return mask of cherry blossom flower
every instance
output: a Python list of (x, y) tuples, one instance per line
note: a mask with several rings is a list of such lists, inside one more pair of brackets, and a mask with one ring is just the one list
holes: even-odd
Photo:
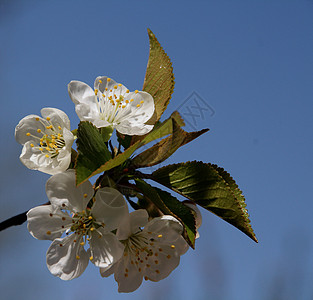
[(54, 108), (43, 108), (41, 111), (42, 118), (36, 115), (30, 115), (23, 118), (15, 128), (15, 137), (18, 143), (22, 144), (23, 148), (20, 157), (21, 162), (30, 169), (38, 170), (51, 175), (65, 171), (69, 166), (71, 159), (71, 148), (74, 141), (74, 137), (70, 130), (70, 122), (68, 116), (61, 110)]
[(133, 135), (142, 135), (147, 133), (152, 130), (153, 126), (145, 124), (153, 115), (155, 107), (153, 97), (146, 92), (137, 90), (131, 93), (124, 85), (117, 83), (112, 79), (105, 76), (100, 76), (96, 78), (93, 89), (85, 83), (78, 81), (71, 81), (68, 86), (69, 94), (75, 105), (76, 112), (81, 121), (91, 121), (97, 128), (106, 127), (116, 128), (116, 130), (122, 134)]
[[(107, 268), (120, 259), (121, 255), (123, 254), (124, 246), (111, 231), (116, 229), (124, 217), (128, 215), (128, 207), (121, 193), (115, 189), (108, 187), (101, 188), (94, 194), (94, 189), (89, 181), (83, 183), (77, 187), (75, 185), (75, 174), (74, 170), (67, 170), (66, 172), (60, 173), (53, 176), (47, 181), (46, 188), (47, 195), (50, 201), (51, 205), (45, 205), (36, 207), (27, 212), (28, 228), (29, 232), (36, 238), (42, 240), (51, 240), (53, 241), (46, 254), (46, 260), (48, 268), (52, 274), (59, 277), (64, 280), (70, 280), (79, 276), (83, 273), (88, 264), (89, 260), (98, 267)], [(86, 252), (84, 246), (89, 244), (89, 248)], [(66, 233), (65, 237), (61, 237), (63, 233)], [(90, 209), (90, 202), (92, 205)]]
[(118, 292), (131, 292), (137, 289), (141, 284), (143, 279), (154, 281), (158, 281), (167, 277), (178, 265), (180, 260), (180, 256), (186, 252), (189, 247), (181, 235), (183, 228), (180, 222), (172, 216), (166, 215), (155, 218), (148, 222), (148, 215), (146, 210), (140, 209), (129, 214), (129, 217), (124, 219), (118, 228), (116, 235), (125, 246), (124, 253), (120, 260), (110, 267), (106, 268), (100, 268), (100, 272), (103, 277), (107, 277), (114, 273), (115, 279), (118, 283)]

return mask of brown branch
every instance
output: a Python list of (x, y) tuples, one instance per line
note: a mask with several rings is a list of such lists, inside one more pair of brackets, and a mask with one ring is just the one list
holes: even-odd
[(12, 226), (15, 226), (23, 224), (27, 219), (27, 217), (26, 215), (28, 211), (26, 211), (22, 213), (12, 217), (0, 223), (0, 231), (4, 230)]
[[(23, 224), (27, 219), (27, 214), (28, 210), (22, 213), (12, 217), (0, 223), (0, 231), (4, 230), (12, 226), (17, 226)], [(51, 203), (49, 202), (46, 203), (42, 205), (48, 205)]]

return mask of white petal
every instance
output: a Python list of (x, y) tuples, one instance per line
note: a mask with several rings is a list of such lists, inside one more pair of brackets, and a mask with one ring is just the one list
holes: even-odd
[(99, 114), (97, 106), (95, 102), (93, 103), (88, 104), (82, 103), (76, 104), (75, 109), (76, 112), (78, 116), (81, 121), (88, 121), (93, 123), (97, 120), (99, 119)]
[(64, 127), (70, 130), (70, 121), (67, 115), (61, 110), (54, 108), (44, 108), (42, 109), (41, 110), (41, 114), (46, 120), (46, 118), (50, 118), (51, 125), (52, 123), (54, 127), (56, 127), (61, 126), (62, 128)]
[(117, 228), (122, 220), (128, 215), (128, 207), (126, 202), (122, 194), (118, 190), (108, 187), (99, 189), (96, 193), (95, 198), (95, 202), (91, 209), (91, 213), (97, 222), (101, 222), (105, 224), (105, 230), (111, 231)]
[(27, 220), (28, 222), (27, 227), (32, 236), (40, 240), (53, 240), (61, 236), (64, 231), (71, 226), (71, 219), (68, 214), (61, 211), (54, 212), (51, 205), (45, 205), (43, 206), (39, 206), (32, 209), (28, 211), (27, 216)]
[(134, 125), (138, 124), (143, 124), (149, 120), (152, 116), (154, 112), (155, 108), (154, 101), (152, 96), (146, 92), (141, 91), (137, 93), (134, 92), (128, 93), (124, 100), (129, 100), (133, 99), (133, 101), (129, 102), (123, 113), (121, 113), (119, 117), (116, 121), (122, 123), (127, 120)]
[(154, 126), (152, 125), (143, 124), (137, 125), (139, 124), (134, 125), (134, 124), (128, 122), (128, 120), (127, 120), (122, 123), (115, 126), (116, 129), (119, 133), (129, 135), (143, 135), (148, 133), (152, 130)]
[(145, 268), (145, 275), (152, 281), (158, 281), (163, 279), (167, 277), (179, 264), (180, 259), (180, 255), (177, 253), (176, 249), (172, 249), (170, 245), (157, 245), (154, 250), (154, 255), (148, 257), (147, 264), (150, 266)]
[(117, 264), (119, 263), (116, 263), (106, 268), (100, 268), (100, 273), (102, 277), (108, 277), (112, 275), (116, 270)]
[(119, 242), (115, 234), (111, 233), (100, 228), (96, 230), (99, 232), (92, 231), (91, 238), (89, 242), (90, 246), (90, 252), (93, 259), (91, 260), (97, 267), (108, 268), (119, 260), (123, 254), (124, 248), (123, 244)]
[[(55, 239), (49, 248), (47, 252), (47, 264), (48, 268), (52, 274), (59, 277), (63, 280), (70, 280), (79, 277), (83, 272), (86, 268), (88, 264), (89, 258), (84, 248), (80, 245), (80, 241), (75, 234), (73, 234), (62, 239)], [(76, 242), (73, 241), (77, 238)]]
[(26, 142), (23, 147), (22, 150), (20, 157), (21, 162), (28, 168), (31, 169), (38, 170), (39, 166), (40, 165), (44, 165), (48, 166), (50, 162), (47, 161), (47, 159), (41, 151), (36, 148), (31, 147), (31, 143), (33, 146), (35, 142), (31, 140), (31, 141)]
[(131, 235), (137, 233), (140, 229), (140, 228), (145, 226), (148, 222), (148, 215), (147, 211), (143, 209), (139, 209), (130, 213), (127, 217), (124, 218), (119, 226), (116, 234), (119, 240), (124, 240), (128, 239)]
[[(135, 259), (135, 258), (128, 254), (127, 256), (123, 257), (124, 258), (120, 261), (115, 269), (115, 271), (114, 275), (115, 279), (118, 283), (118, 291), (127, 293), (135, 291), (141, 284), (143, 279), (143, 269), (139, 267), (138, 265), (134, 263)], [(140, 272), (139, 269), (140, 268)]]
[[(108, 91), (112, 90), (112, 91), (114, 90), (114, 86), (118, 86), (118, 83), (114, 80), (110, 78), (108, 82), (108, 76), (98, 76), (95, 81), (94, 84), (94, 88), (99, 90), (102, 93), (104, 93), (106, 87), (108, 90)], [(100, 82), (101, 79), (101, 84)], [(126, 89), (125, 86), (124, 88)]]
[(162, 236), (161, 240), (164, 242), (169, 242), (169, 243), (178, 239), (181, 235), (183, 231), (183, 227), (179, 221), (175, 218), (169, 215), (164, 215), (164, 216), (152, 219), (144, 228), (144, 232), (152, 232), (157, 234), (161, 234)]
[[(31, 137), (34, 136), (38, 137), (40, 139), (43, 135), (42, 133), (38, 133), (37, 130), (40, 129), (43, 133), (46, 129), (44, 125), (43, 125), (45, 121), (44, 119), (36, 115), (29, 115), (25, 117), (18, 123), (18, 124), (15, 129), (15, 137), (17, 142), (23, 145), (24, 144), (28, 141), (32, 140), (35, 138)], [(27, 137), (27, 133), (30, 133), (32, 136), (28, 136)], [(41, 121), (36, 121), (39, 120)]]
[(74, 212), (80, 212), (86, 208), (87, 204), (92, 197), (94, 192), (91, 184), (88, 180), (77, 187), (75, 181), (75, 170), (68, 170), (64, 172), (56, 174), (49, 178), (46, 184), (46, 192), (49, 199), (51, 203), (55, 208), (68, 209)]
[(71, 100), (76, 104), (83, 103), (88, 105), (92, 103), (95, 103), (96, 99), (96, 97), (94, 91), (91, 87), (84, 83), (80, 81), (71, 81), (68, 85), (68, 90)]

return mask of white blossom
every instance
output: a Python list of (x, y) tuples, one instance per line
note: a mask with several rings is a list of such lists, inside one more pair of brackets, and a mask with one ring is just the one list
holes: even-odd
[(129, 214), (129, 217), (124, 219), (118, 228), (117, 233), (117, 237), (125, 246), (124, 254), (119, 261), (109, 268), (100, 268), (100, 273), (104, 278), (114, 273), (115, 280), (118, 282), (118, 288), (119, 292), (131, 292), (137, 289), (141, 284), (143, 279), (154, 281), (158, 281), (167, 277), (178, 265), (180, 260), (180, 256), (188, 250), (188, 246), (181, 235), (183, 230), (181, 223), (172, 216), (166, 215), (161, 217), (155, 218), (148, 222), (148, 215), (146, 210), (140, 209)]
[[(51, 240), (53, 241), (46, 254), (46, 260), (48, 268), (52, 274), (59, 277), (64, 280), (70, 280), (79, 276), (83, 273), (88, 264), (89, 260), (98, 267), (107, 268), (120, 259), (124, 249), (123, 245), (111, 231), (115, 230), (124, 217), (128, 215), (128, 207), (121, 193), (115, 189), (108, 187), (100, 188), (94, 196), (94, 189), (89, 181), (83, 183), (78, 187), (75, 186), (75, 175), (74, 170), (67, 170), (66, 172), (60, 173), (53, 176), (47, 181), (46, 188), (47, 195), (51, 204), (36, 207), (32, 209), (27, 213), (28, 229), (35, 238), (42, 240)], [(89, 243), (89, 248), (86, 252), (85, 248)], [(63, 233), (66, 233), (65, 237), (61, 237)]]
[(153, 115), (155, 107), (153, 97), (146, 92), (137, 90), (131, 93), (124, 85), (117, 83), (112, 79), (105, 76), (100, 76), (96, 78), (93, 89), (85, 83), (78, 81), (71, 81), (68, 86), (69, 94), (75, 105), (76, 112), (81, 121), (91, 121), (97, 128), (106, 127), (116, 128), (116, 130), (122, 134), (133, 135), (142, 135), (147, 133), (152, 130), (153, 126), (145, 124)]
[(64, 171), (68, 168), (71, 161), (71, 148), (74, 141), (74, 137), (70, 130), (70, 122), (68, 116), (61, 110), (54, 108), (42, 108), (41, 113), (42, 117), (35, 115), (30, 115), (23, 118), (16, 127), (15, 132), (15, 137), (18, 143), (22, 144), (23, 148), (20, 157), (21, 162), (30, 169), (38, 170), (51, 175)]

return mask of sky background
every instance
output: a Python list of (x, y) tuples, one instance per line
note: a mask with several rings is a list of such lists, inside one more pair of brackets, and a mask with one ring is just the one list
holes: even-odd
[[(92, 86), (95, 78), (105, 74), (133, 90), (142, 88), (149, 51), (147, 28), (152, 30), (173, 62), (176, 83), (174, 93), (163, 119), (176, 110), (185, 115), (188, 131), (210, 128), (208, 133), (180, 149), (163, 164), (193, 160), (215, 163), (227, 170), (234, 177), (245, 196), (253, 228), (259, 240), (258, 245), (238, 230), (214, 215), (202, 209), (203, 223), (195, 250), (190, 249), (181, 259), (179, 267), (166, 279), (158, 283), (144, 282), (138, 290), (131, 294), (118, 294), (117, 285), (112, 277), (105, 279), (101, 278), (96, 267), (91, 264), (80, 278), (66, 282), (52, 276), (45, 265), (45, 254), (50, 242), (37, 240), (30, 236), (25, 224), (0, 232), (0, 281), (1, 299), (60, 299), (197, 299), (220, 300), (313, 300), (313, 201), (312, 190), (313, 168), (313, 95), (312, 86), (313, 72), (312, 37), (313, 1), (307, 0), (290, 1), (286, 0), (145, 1), (18, 1), (0, 0), (0, 128), (0, 166), (1, 170), (0, 191), (1, 206), (0, 221), (46, 202), (45, 183), (50, 176), (25, 168), (19, 160), (21, 147), (14, 139), (14, 129), (20, 119), (29, 114), (39, 114), (42, 107), (55, 107), (67, 112), (74, 130), (79, 121), (67, 92), (67, 84), (72, 80), (80, 80)], [(185, 113), (195, 105), (195, 101), (207, 110), (204, 115), (193, 119)]]

